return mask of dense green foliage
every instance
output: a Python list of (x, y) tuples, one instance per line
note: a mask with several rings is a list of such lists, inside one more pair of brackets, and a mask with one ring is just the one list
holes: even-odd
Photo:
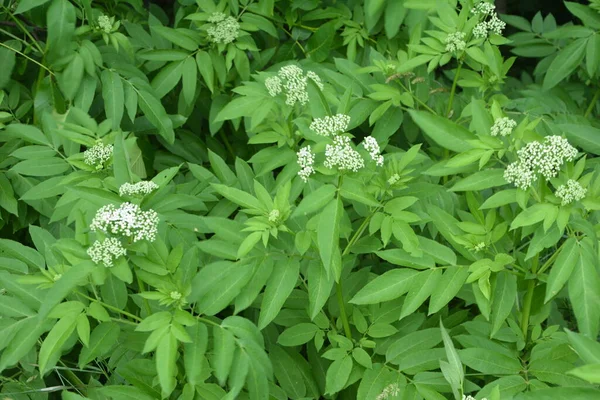
[[(600, 248), (600, 164), (600, 2), (565, 3), (575, 22), (559, 26), (551, 14), (532, 18), (497, 14), (491, 3), (469, 0), (220, 0), (182, 0), (163, 8), (137, 0), (0, 0), (0, 397), (12, 399), (313, 399), (463, 399), (468, 395), (487, 400), (600, 399)], [(536, 68), (516, 70), (517, 57)]]

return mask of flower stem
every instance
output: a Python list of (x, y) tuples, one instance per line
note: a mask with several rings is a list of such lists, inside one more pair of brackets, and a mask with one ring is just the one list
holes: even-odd
[(459, 77), (462, 66), (462, 61), (459, 61), (457, 70), (456, 70), (452, 86), (449, 100), (448, 105), (446, 111), (446, 117), (449, 117), (451, 110), (452, 112), (452, 107), (458, 79)]

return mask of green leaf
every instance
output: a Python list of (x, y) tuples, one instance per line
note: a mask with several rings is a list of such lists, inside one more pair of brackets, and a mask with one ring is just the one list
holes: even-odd
[(547, 303), (552, 298), (557, 295), (571, 276), (572, 273), (580, 258), (579, 246), (575, 238), (571, 237), (566, 240), (561, 250), (559, 255), (553, 264), (548, 277), (544, 302)]
[(324, 268), (320, 262), (310, 262), (308, 269), (308, 285), (309, 307), (309, 316), (312, 321), (319, 313), (329, 298), (334, 282), (334, 280), (328, 277)]
[(570, 142), (586, 151), (600, 156), (600, 144), (597, 139), (600, 135), (600, 129), (591, 126), (579, 124), (560, 124), (559, 126)]
[(581, 38), (572, 42), (559, 51), (557, 55), (549, 66), (544, 78), (543, 87), (544, 90), (549, 90), (565, 79), (582, 63), (586, 48), (587, 42), (587, 38)]
[(214, 92), (214, 71), (213, 66), (210, 55), (206, 52), (201, 50), (196, 53), (196, 61), (197, 67), (211, 93)]
[(182, 90), (183, 96), (185, 100), (188, 105), (192, 105), (195, 97), (197, 81), (197, 72), (198, 74), (197, 66), (193, 58), (190, 57), (184, 62), (182, 72)]
[(188, 36), (183, 33), (179, 32), (178, 30), (158, 25), (151, 26), (152, 31), (157, 33), (165, 38), (172, 43), (189, 51), (196, 51), (198, 48), (198, 43)]
[(462, 363), (452, 341), (441, 320), (440, 321), (440, 328), (448, 363), (446, 364), (442, 361), (440, 361), (442, 371), (445, 378), (451, 386), (456, 398), (459, 398), (459, 393), (462, 389), (464, 380), (464, 373)]
[(492, 329), (489, 337), (494, 337), (496, 333), (500, 330), (504, 322), (511, 312), (515, 302), (517, 293), (517, 281), (516, 276), (503, 271), (497, 274), (495, 282), (491, 308), (492, 314)]
[(155, 397), (148, 394), (134, 386), (108, 385), (110, 386), (103, 386), (97, 389), (99, 393), (103, 395), (113, 399), (126, 400), (156, 400)]
[(21, 14), (25, 12), (30, 11), (29, 10), (47, 3), (50, 0), (24, 0), (19, 2), (17, 8), (14, 13), (15, 14)]
[(600, 327), (600, 300), (600, 278), (596, 269), (597, 259), (597, 255), (588, 254), (585, 250), (581, 252), (568, 283), (568, 292), (579, 330), (584, 335), (590, 338), (596, 338)]
[(36, 318), (29, 318), (22, 323), (21, 327), (8, 347), (5, 349), (0, 358), (0, 372), (16, 364), (26, 356), (36, 344), (42, 333), (46, 331), (52, 324), (48, 321), (42, 323)]
[(157, 75), (152, 79), (151, 85), (159, 99), (163, 98), (169, 92), (177, 85), (181, 78), (182, 74), (183, 62), (181, 61), (175, 61), (170, 63), (165, 67), (161, 69)]
[(113, 158), (113, 172), (117, 184), (120, 185), (133, 182), (133, 176), (131, 171), (130, 158), (123, 132), (118, 131), (114, 139)]
[(439, 269), (432, 269), (420, 272), (413, 280), (411, 286), (403, 304), (399, 319), (402, 319), (416, 311), (421, 304), (423, 304), (437, 286), (438, 282), (442, 275), (442, 269), (438, 268)]
[(193, 326), (188, 328), (188, 332), (192, 339), (192, 343), (185, 343), (183, 347), (184, 364), (187, 381), (190, 384), (194, 386), (203, 382), (203, 370), (202, 370), (208, 343), (208, 331), (206, 325), (198, 323)]
[[(0, 255), (12, 257), (25, 263), (30, 267), (40, 269), (44, 269), (45, 265), (44, 257), (34, 249), (12, 240), (4, 239), (0, 239)], [(0, 272), (0, 278), (2, 275)]]
[(340, 189), (340, 195), (345, 198), (351, 200), (356, 201), (362, 204), (373, 207), (378, 207), (380, 204), (376, 199), (367, 192), (366, 185), (356, 179), (349, 177), (345, 177), (345, 178)]
[(50, 54), (57, 57), (66, 53), (71, 47), (70, 45), (75, 32), (76, 14), (76, 8), (67, 0), (53, 0), (46, 14), (48, 31), (47, 38), (46, 47)]
[[(2, 47), (0, 50), (0, 63), (4, 66), (0, 71), (0, 89), (4, 89), (10, 82), (11, 78), (16, 62), (16, 52), (10, 49)], [(22, 2), (18, 3), (22, 5)], [(5, 44), (9, 44), (5, 42)]]
[(317, 231), (317, 240), (320, 256), (328, 276), (338, 282), (341, 275), (341, 256), (339, 246), (339, 225), (344, 211), (341, 199), (339, 197), (330, 201), (328, 205), (323, 210), (320, 215)]
[(428, 315), (430, 315), (437, 312), (454, 298), (459, 292), (466, 280), (469, 274), (468, 268), (460, 267), (448, 267), (441, 278), (439, 280), (436, 287), (433, 291), (430, 298)]
[(336, 190), (335, 186), (327, 184), (321, 186), (317, 189), (311, 192), (302, 199), (291, 215), (292, 218), (299, 216), (303, 216), (306, 217), (319, 210), (322, 210), (333, 198), (335, 196)]
[(113, 322), (103, 322), (94, 328), (90, 336), (90, 341), (88, 346), (81, 349), (78, 362), (79, 367), (82, 368), (93, 360), (101, 357), (107, 354), (117, 343), (120, 333), (120, 328), (118, 324)]
[(487, 169), (482, 171), (476, 172), (456, 182), (450, 189), (452, 191), (478, 191), (494, 187), (506, 185), (507, 183), (504, 177), (504, 169)]
[(72, 101), (76, 95), (79, 88), (82, 82), (84, 74), (84, 64), (83, 59), (80, 54), (76, 53), (73, 59), (67, 66), (63, 72), (57, 75), (57, 80), (60, 88), (66, 99)]
[(469, 348), (458, 351), (460, 358), (465, 365), (479, 372), (492, 375), (507, 375), (509, 374), (516, 375), (520, 373), (522, 369), (521, 364), (518, 359), (488, 349), (478, 348)]
[(408, 292), (411, 288), (419, 272), (409, 269), (404, 269), (395, 269), (388, 271), (377, 277), (366, 285), (350, 300), (350, 303), (359, 305), (368, 304), (374, 304), (395, 299)]
[(287, 262), (275, 264), (274, 269), (267, 283), (261, 304), (258, 325), (259, 329), (264, 329), (277, 315), (281, 309), (284, 303), (296, 285), (298, 277), (300, 265), (299, 260), (295, 259), (288, 259)]
[(391, 263), (396, 265), (409, 267), (421, 269), (427, 269), (435, 267), (435, 262), (433, 258), (427, 255), (423, 255), (422, 257), (415, 257), (409, 254), (405, 251), (401, 249), (391, 249), (389, 250), (377, 251), (376, 254), (381, 258)]
[(511, 224), (510, 229), (513, 230), (522, 227), (533, 225), (545, 219), (547, 215), (551, 213), (556, 207), (556, 206), (546, 203), (538, 203), (524, 210), (516, 216)]
[(265, 98), (250, 96), (241, 96), (243, 97), (238, 97), (229, 102), (217, 115), (215, 119), (215, 122), (230, 120), (242, 117), (250, 117), (256, 112), (256, 105), (265, 101)]
[(214, 370), (214, 375), (217, 379), (220, 385), (224, 385), (229, 374), (233, 361), (235, 346), (235, 338), (229, 331), (218, 326), (215, 326), (213, 330), (213, 356), (211, 364)]
[(241, 190), (235, 188), (220, 184), (212, 184), (212, 187), (221, 195), (230, 201), (243, 207), (247, 209), (254, 210), (258, 210), (266, 212), (268, 211), (260, 202), (257, 198)]
[(276, 342), (283, 346), (296, 346), (304, 344), (311, 340), (312, 340), (319, 328), (315, 325), (311, 323), (302, 323), (292, 326), (281, 333)]
[(178, 355), (177, 346), (177, 338), (171, 333), (165, 334), (157, 346), (155, 355), (158, 378), (162, 391), (163, 397), (168, 397), (176, 387), (177, 383), (176, 379), (177, 367), (176, 363)]
[(242, 263), (238, 263), (233, 271), (228, 274), (220, 275), (220, 278), (197, 303), (197, 310), (203, 314), (210, 315), (215, 315), (229, 305), (251, 278), (254, 270), (252, 264)]
[(374, 400), (381, 394), (383, 390), (390, 382), (394, 382), (396, 378), (392, 372), (381, 364), (374, 364), (371, 369), (367, 369), (364, 373), (359, 385), (356, 400)]
[(94, 263), (90, 261), (84, 261), (74, 266), (64, 273), (63, 273), (61, 278), (53, 284), (52, 288), (45, 294), (44, 301), (39, 310), (38, 318), (44, 319), (52, 309), (58, 304), (79, 285), (87, 283), (86, 278), (96, 267)]
[(104, 100), (104, 107), (107, 118), (111, 120), (113, 130), (119, 130), (124, 110), (124, 90), (120, 75), (113, 71), (106, 69), (101, 73), (102, 87), (102, 96)]
[(592, 383), (600, 383), (600, 364), (588, 364), (590, 365), (585, 365), (574, 369), (567, 372), (569, 374)]
[(497, 208), (504, 205), (513, 203), (517, 201), (517, 197), (518, 189), (506, 189), (508, 190), (503, 190), (493, 194), (493, 195), (486, 199), (483, 204), (479, 207), (482, 211), (484, 209)]
[(41, 177), (50, 176), (61, 174), (69, 170), (71, 166), (61, 158), (53, 157), (51, 158), (45, 158), (34, 160), (24, 160), (19, 162), (12, 167), (11, 170), (22, 175)]
[(279, 384), (289, 398), (298, 399), (305, 397), (307, 389), (300, 368), (298, 368), (291, 355), (279, 346), (273, 345), (270, 350), (269, 353), (273, 366), (273, 370)]
[(158, 129), (159, 135), (165, 139), (169, 144), (173, 144), (175, 137), (171, 120), (168, 116), (162, 104), (157, 98), (146, 91), (142, 90), (138, 90), (138, 103), (140, 108), (150, 123)]
[(325, 394), (334, 394), (340, 392), (344, 387), (348, 381), (352, 368), (353, 363), (351, 358), (348, 354), (342, 358), (333, 362), (327, 370), (326, 381)]
[(550, 388), (540, 389), (534, 391), (521, 393), (514, 398), (516, 400), (561, 400), (565, 399), (574, 400), (588, 400), (600, 398), (600, 390), (592, 388), (572, 387), (554, 387)]
[(76, 327), (76, 317), (71, 315), (62, 318), (55, 324), (44, 340), (40, 348), (39, 355), (39, 368), (41, 375), (44, 375), (57, 361), (59, 353), (69, 337)]
[(581, 19), (584, 24), (585, 25), (598, 30), (600, 29), (600, 17), (597, 12), (596, 12), (589, 7), (584, 5), (573, 2), (569, 2), (565, 1), (565, 5), (569, 11), (578, 18)]
[(6, 178), (5, 174), (0, 174), (0, 206), (6, 210), (13, 215), (18, 216), (18, 208), (17, 201), (14, 196), (14, 192), (10, 181)]
[(582, 334), (573, 332), (565, 329), (567, 334), (568, 339), (571, 345), (585, 363), (592, 364), (596, 364), (600, 363), (600, 343), (596, 341), (596, 338), (588, 338)]
[(434, 115), (424, 111), (418, 111), (410, 110), (409, 112), (414, 122), (420, 127), (422, 131), (436, 143), (445, 148), (457, 152), (462, 152), (470, 149), (473, 147), (466, 141), (475, 139), (475, 136), (465, 128), (453, 122), (446, 118)]
[(50, 146), (50, 143), (44, 133), (36, 127), (32, 125), (18, 124), (11, 124), (6, 126), (4, 130), (0, 136), (0, 141), (4, 141), (17, 138), (22, 139), (28, 142), (37, 144)]
[(586, 67), (588, 74), (592, 77), (596, 76), (600, 70), (600, 35), (597, 31), (596, 33), (589, 37), (586, 48)]

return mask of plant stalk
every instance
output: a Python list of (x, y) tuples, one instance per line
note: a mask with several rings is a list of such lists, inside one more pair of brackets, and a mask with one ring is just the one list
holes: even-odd
[[(531, 311), (532, 301), (536, 283), (535, 277), (528, 282), (527, 291), (524, 298), (521, 319), (521, 328), (524, 338), (526, 344), (528, 340), (528, 334), (529, 322)], [(539, 261), (539, 253), (534, 260), (532, 266), (531, 270), (532, 274), (536, 275)]]
[(597, 102), (600, 97), (600, 88), (599, 88), (594, 95), (588, 107), (585, 112), (584, 117), (587, 118), (592, 112)]
[(452, 112), (452, 107), (458, 79), (459, 77), (462, 66), (462, 62), (460, 61), (459, 61), (457, 70), (456, 71), (452, 86), (449, 100), (448, 105), (446, 111), (446, 117), (449, 117), (451, 110)]

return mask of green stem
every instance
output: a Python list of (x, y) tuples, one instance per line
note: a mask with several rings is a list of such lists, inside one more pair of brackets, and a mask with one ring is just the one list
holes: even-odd
[(428, 111), (435, 115), (437, 115), (436, 111), (434, 110), (425, 103), (420, 99), (411, 91), (399, 80), (397, 80), (397, 81), (402, 88), (403, 89), (412, 96), (414, 100)]
[(117, 313), (119, 313), (126, 316), (139, 322), (142, 321), (142, 318), (113, 306), (112, 306), (101, 301), (93, 298), (85, 294), (78, 291), (75, 292), (75, 293), (91, 301), (93, 301), (97, 302), (106, 308)]
[(343, 298), (343, 293), (342, 282), (340, 278), (340, 281), (336, 283), (337, 300), (340, 310), (340, 315), (342, 322), (345, 334), (348, 339), (352, 339), (352, 334), (350, 329), (348, 317), (347, 315)]
[(451, 110), (452, 112), (452, 107), (455, 93), (458, 79), (459, 77), (462, 66), (462, 62), (460, 61), (459, 60), (457, 71), (456, 69), (455, 75), (452, 86), (449, 100), (448, 105), (446, 111), (446, 117), (449, 117)]
[(589, 117), (589, 116), (592, 112), (597, 102), (600, 97), (600, 89), (598, 89), (595, 94), (590, 103), (584, 115), (585, 118)]
[[(525, 342), (527, 343), (528, 339), (528, 332), (531, 309), (533, 296), (536, 284), (536, 279), (535, 277), (529, 280), (526, 293), (524, 298), (521, 319), (521, 327)], [(532, 274), (536, 275), (539, 261), (539, 253), (535, 258), (533, 262), (531, 270)]]
[(50, 73), (50, 74), (54, 76), (54, 73), (49, 69), (45, 66), (34, 59), (19, 51), (1, 42), (0, 41), (0, 46), (4, 47), (22, 56), (32, 62), (36, 64)]

